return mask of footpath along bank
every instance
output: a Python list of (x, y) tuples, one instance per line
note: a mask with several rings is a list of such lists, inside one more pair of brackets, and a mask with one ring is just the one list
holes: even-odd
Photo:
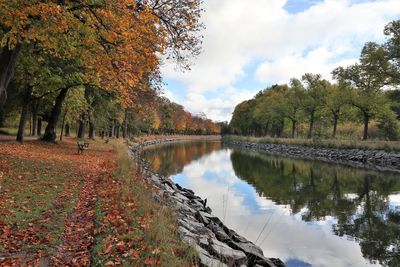
[[(183, 141), (179, 139), (167, 139), (154, 140), (130, 145), (130, 153), (143, 172), (143, 176), (154, 186), (154, 196), (158, 201), (175, 209), (177, 213), (178, 227), (177, 232), (184, 242), (193, 246), (199, 255), (200, 261), (203, 266), (263, 266), (276, 267), (285, 266), (281, 260), (274, 258), (268, 258), (263, 255), (263, 251), (257, 246), (234, 231), (225, 226), (218, 217), (214, 216), (210, 208), (206, 206), (206, 202), (196, 195), (192, 190), (184, 188), (175, 183), (167, 177), (163, 177), (153, 172), (149, 163), (142, 156), (141, 152), (144, 147), (165, 143)], [(211, 137), (210, 139), (219, 140), (219, 137)]]

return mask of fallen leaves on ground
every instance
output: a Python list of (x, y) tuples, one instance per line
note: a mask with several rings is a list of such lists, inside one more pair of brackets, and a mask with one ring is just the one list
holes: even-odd
[[(117, 161), (117, 149), (125, 149), (120, 140), (106, 144), (99, 142), (91, 142), (89, 149), (79, 156), (76, 151), (76, 140), (67, 137), (64, 142), (57, 144), (50, 144), (37, 141), (30, 141), (23, 144), (11, 143), (0, 143), (0, 266), (88, 266), (92, 265), (115, 266), (165, 266), (165, 261), (170, 266), (191, 266), (194, 258), (186, 254), (187, 249), (176, 236), (172, 220), (162, 212), (169, 213), (152, 203), (151, 190), (137, 170), (122, 168)], [(147, 191), (147, 198), (137, 197), (143, 191)], [(164, 225), (160, 226), (158, 220), (163, 220)]]
[(23, 265), (56, 264), (61, 265), (88, 266), (90, 262), (90, 249), (94, 238), (93, 234), (95, 213), (94, 209), (96, 201), (96, 184), (103, 171), (105, 162), (111, 157), (115, 157), (115, 153), (108, 147), (94, 143), (89, 152), (77, 156), (74, 139), (68, 139), (64, 142), (59, 144), (50, 144), (38, 141), (26, 142), (25, 144), (9, 143), (0, 144), (0, 158), (2, 178), (0, 178), (0, 265), (6, 266), (12, 264)]

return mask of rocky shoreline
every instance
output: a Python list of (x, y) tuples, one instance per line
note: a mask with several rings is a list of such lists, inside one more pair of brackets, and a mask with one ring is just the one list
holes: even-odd
[(400, 153), (395, 153), (376, 150), (344, 149), (309, 147), (297, 145), (290, 145), (266, 143), (255, 143), (244, 141), (234, 141), (222, 139), (223, 144), (234, 147), (260, 151), (272, 154), (287, 156), (297, 158), (315, 160), (343, 164), (355, 167), (372, 169), (382, 171), (400, 172)]
[(183, 188), (168, 178), (160, 176), (152, 171), (148, 162), (142, 158), (141, 153), (143, 147), (164, 143), (182, 141), (182, 139), (164, 139), (150, 141), (138, 144), (134, 144), (130, 146), (130, 153), (142, 170), (144, 176), (156, 189), (153, 196), (159, 201), (175, 209), (177, 213), (178, 227), (177, 231), (183, 241), (192, 246), (198, 252), (200, 262), (202, 266), (218, 267), (223, 266), (259, 266), (280, 267), (285, 264), (279, 259), (265, 257), (262, 250), (257, 246), (224, 225), (219, 218), (211, 214), (211, 209), (206, 205), (206, 201), (195, 195), (192, 190)]

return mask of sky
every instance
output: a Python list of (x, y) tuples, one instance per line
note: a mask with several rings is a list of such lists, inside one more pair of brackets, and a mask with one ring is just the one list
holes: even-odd
[(191, 59), (191, 70), (183, 72), (177, 69), (173, 62), (166, 62), (161, 68), (165, 84), (163, 95), (184, 106), (186, 110), (196, 114), (203, 112), (209, 118), (215, 121), (230, 121), (235, 106), (244, 100), (251, 99), (257, 92), (277, 83), (287, 83), (292, 77), (299, 78), (306, 72), (319, 73), (325, 78), (331, 80), (331, 72), (335, 67), (349, 65), (356, 62), (363, 46), (367, 41), (384, 42), (383, 27), (392, 20), (400, 19), (400, 0), (229, 0), (204, 0), (202, 20), (206, 27), (203, 33), (203, 51), (198, 57)]

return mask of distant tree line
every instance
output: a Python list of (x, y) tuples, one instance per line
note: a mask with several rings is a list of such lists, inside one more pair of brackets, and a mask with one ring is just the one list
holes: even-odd
[[(65, 136), (75, 135), (79, 138), (87, 137), (93, 139), (97, 136), (106, 137), (127, 137), (146, 134), (193, 134), (204, 135), (220, 133), (220, 126), (209, 119), (202, 114), (194, 115), (184, 109), (184, 107), (158, 95), (156, 91), (151, 91), (146, 95), (142, 95), (140, 102), (133, 108), (124, 108), (115, 97), (104, 92), (87, 87), (81, 87), (70, 91), (61, 105), (60, 118), (56, 125), (55, 132), (60, 140)], [(8, 100), (1, 110), (0, 115), (0, 128), (7, 127), (19, 127), (18, 134), (18, 140), (22, 141), (27, 125), (30, 136), (43, 136), (45, 127), (50, 119), (56, 97), (51, 94), (39, 99), (33, 99), (26, 103), (19, 90), (13, 90), (14, 84), (11, 84), (8, 94)]]
[(201, 135), (220, 134), (220, 126), (209, 119), (203, 114), (194, 115), (185, 110), (183, 106), (173, 102), (167, 98), (158, 96), (147, 105), (140, 108), (134, 120), (133, 127), (134, 127), (133, 132), (151, 134), (194, 134)]
[(389, 22), (385, 27), (384, 32), (388, 40), (383, 44), (369, 42), (364, 45), (358, 62), (347, 67), (338, 67), (332, 71), (335, 84), (323, 79), (320, 74), (305, 73), (300, 79), (292, 78), (289, 84), (274, 85), (259, 92), (253, 99), (245, 101), (236, 106), (232, 119), (229, 125), (232, 131), (238, 134), (262, 136), (267, 135), (278, 137), (330, 137), (336, 138), (339, 123), (362, 123), (363, 127), (362, 140), (368, 140), (370, 133), (370, 125), (373, 120), (379, 131), (379, 137), (392, 140), (398, 140), (400, 133), (400, 92), (398, 88), (400, 84), (400, 20)]

